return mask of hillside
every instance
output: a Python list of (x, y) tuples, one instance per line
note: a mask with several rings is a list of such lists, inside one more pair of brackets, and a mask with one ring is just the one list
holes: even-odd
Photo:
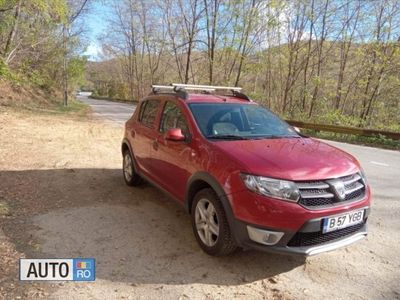
[[(369, 43), (358, 43), (349, 45), (338, 42), (325, 41), (321, 52), (326, 52), (319, 76), (314, 75), (318, 62), (318, 57), (315, 52), (320, 41), (302, 41), (295, 45), (285, 44), (268, 48), (250, 55), (246, 59), (246, 66), (241, 76), (240, 84), (251, 97), (284, 117), (304, 121), (310, 121), (327, 124), (355, 126), (400, 131), (400, 91), (398, 87), (400, 75), (400, 56), (391, 57), (391, 64), (385, 61), (383, 65), (377, 62), (375, 66), (370, 66), (368, 61), (371, 49), (380, 46)], [(86, 69), (86, 79), (96, 95), (112, 98), (125, 99), (139, 98), (149, 92), (151, 82), (143, 79), (146, 84), (141, 85), (139, 80), (133, 80), (132, 87), (126, 77), (126, 58), (122, 55), (109, 60), (98, 62), (89, 62)], [(160, 67), (169, 71), (154, 77), (153, 84), (168, 84), (172, 82), (179, 82), (175, 67), (168, 54), (160, 58)], [(196, 58), (193, 66), (197, 71), (190, 83), (207, 84), (207, 75), (202, 63), (207, 57), (205, 52), (197, 51), (191, 54)], [(235, 85), (232, 81), (224, 80), (224, 66), (221, 62), (215, 69), (214, 80), (216, 85)], [(372, 101), (371, 117), (364, 120), (361, 114), (363, 107), (367, 101)], [(400, 47), (398, 42), (383, 50), (387, 53), (399, 51)], [(369, 84), (371, 92), (365, 88), (368, 75), (372, 73)], [(343, 56), (344, 47), (348, 47), (345, 64)], [(132, 97), (130, 93), (132, 88), (137, 90)], [(221, 58), (226, 50), (222, 49), (217, 51), (221, 53)], [(184, 62), (185, 54), (178, 58)], [(386, 76), (379, 75), (382, 69)], [(310, 53), (308, 56), (308, 49), (315, 49)], [(313, 104), (313, 110), (310, 116), (310, 109)], [(142, 93), (137, 92), (138, 85)], [(150, 71), (144, 68), (144, 72)]]

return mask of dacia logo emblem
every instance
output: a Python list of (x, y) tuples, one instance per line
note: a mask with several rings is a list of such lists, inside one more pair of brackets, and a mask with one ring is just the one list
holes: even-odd
[(333, 180), (329, 180), (326, 182), (330, 185), (331, 189), (334, 193), (338, 200), (342, 201), (344, 200), (346, 195), (345, 190), (345, 186), (342, 180), (338, 179), (331, 179)]

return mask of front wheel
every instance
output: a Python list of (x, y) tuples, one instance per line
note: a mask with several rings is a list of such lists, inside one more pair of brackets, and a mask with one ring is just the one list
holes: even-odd
[(136, 173), (132, 157), (130, 151), (126, 150), (123, 155), (123, 173), (124, 179), (127, 185), (132, 186), (137, 186), (141, 184), (142, 182), (142, 178)]
[(226, 216), (224, 209), (222, 204), (213, 190), (209, 188), (201, 190), (197, 193), (192, 204), (192, 225), (195, 237), (201, 248), (209, 255), (220, 256), (227, 255), (235, 251), (237, 247), (232, 235)]

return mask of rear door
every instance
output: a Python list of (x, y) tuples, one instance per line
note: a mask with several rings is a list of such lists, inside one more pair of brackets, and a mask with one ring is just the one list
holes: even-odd
[[(166, 190), (178, 199), (183, 200), (187, 182), (193, 169), (191, 155), (192, 151), (190, 139), (191, 131), (186, 117), (176, 101), (168, 100), (163, 106), (157, 136), (153, 144), (153, 150), (154, 162), (152, 166), (153, 171), (157, 178), (157, 182)], [(187, 138), (187, 141), (171, 141), (165, 139), (165, 135), (168, 130), (173, 128), (180, 128)]]
[(160, 112), (161, 104), (160, 100), (154, 99), (149, 99), (141, 103), (140, 108), (138, 119), (135, 128), (134, 132), (132, 134), (132, 144), (135, 157), (136, 161), (141, 172), (144, 172), (147, 176), (151, 175), (151, 158), (152, 144), (155, 139), (157, 132), (156, 126), (159, 116)]

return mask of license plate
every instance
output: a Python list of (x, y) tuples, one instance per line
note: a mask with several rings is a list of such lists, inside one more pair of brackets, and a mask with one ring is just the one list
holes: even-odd
[(323, 233), (326, 233), (334, 231), (348, 227), (353, 225), (358, 224), (363, 222), (364, 210), (363, 208), (362, 210), (352, 211), (347, 213), (332, 217), (323, 219)]

